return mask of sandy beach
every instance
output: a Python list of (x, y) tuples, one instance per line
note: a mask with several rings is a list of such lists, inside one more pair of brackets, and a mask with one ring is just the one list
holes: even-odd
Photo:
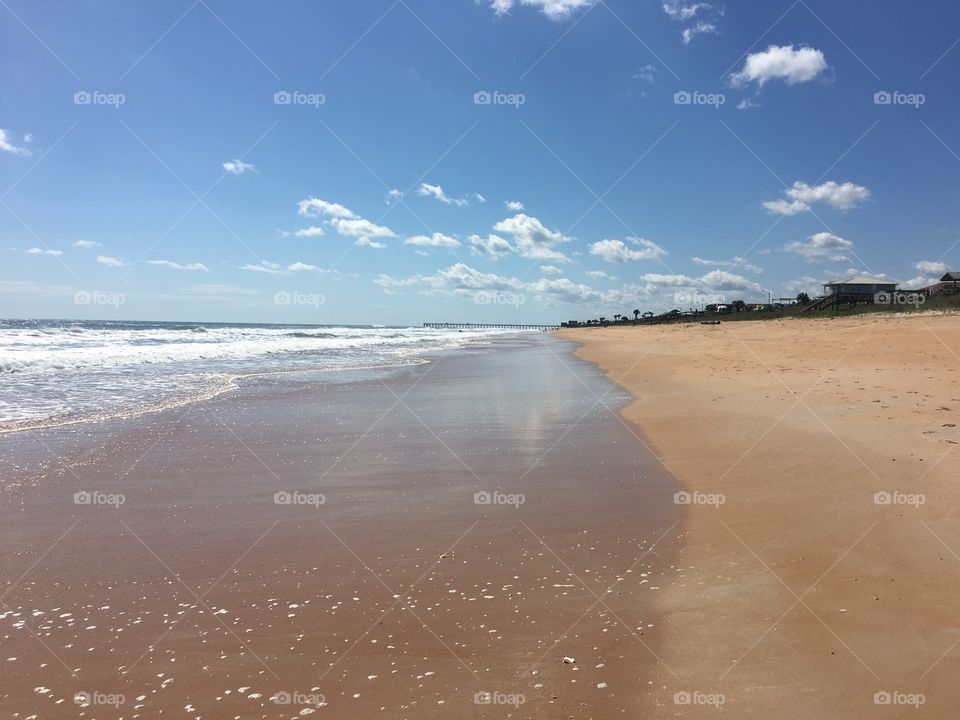
[(0, 436), (4, 483), (0, 562), (5, 580), (0, 611), (1, 710), (9, 718), (267, 718), (626, 717), (647, 693), (659, 646), (658, 598), (668, 581), (681, 510), (671, 502), (677, 486), (618, 414), (631, 398), (592, 365), (572, 357), (574, 344), (540, 334), (438, 356), (379, 378), (319, 382), (308, 374), (255, 383), (208, 401), (143, 416)]
[(652, 669), (655, 691), (645, 695), (638, 706), (643, 717), (713, 717), (718, 708), (735, 717), (768, 718), (825, 717), (952, 717), (960, 701), (955, 680), (960, 667), (960, 603), (955, 592), (960, 578), (960, 488), (956, 480), (956, 450), (960, 437), (960, 324), (955, 316), (922, 315), (638, 327), (561, 331), (560, 336), (584, 343), (576, 354), (597, 364), (637, 398), (624, 412), (687, 494), (675, 576), (661, 589), (659, 663)]

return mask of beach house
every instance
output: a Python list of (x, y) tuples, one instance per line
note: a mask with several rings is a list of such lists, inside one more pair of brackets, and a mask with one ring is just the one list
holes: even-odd
[(879, 293), (894, 293), (897, 288), (898, 282), (863, 276), (831, 281), (824, 283), (824, 295), (838, 295), (841, 301), (858, 302), (863, 302)]

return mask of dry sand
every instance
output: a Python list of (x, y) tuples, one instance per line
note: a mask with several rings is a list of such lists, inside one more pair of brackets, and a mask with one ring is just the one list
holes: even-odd
[(960, 430), (960, 317), (922, 316), (740, 322), (562, 331), (560, 336), (586, 343), (576, 353), (600, 366), (638, 398), (623, 413), (639, 426), (664, 464), (690, 493), (723, 495), (723, 505), (691, 504), (685, 521), (676, 577), (660, 592), (660, 662), (652, 673), (655, 689), (642, 700), (639, 717), (714, 717), (720, 700), (728, 716), (766, 718), (954, 717), (960, 702), (960, 598), (960, 492), (956, 453)]

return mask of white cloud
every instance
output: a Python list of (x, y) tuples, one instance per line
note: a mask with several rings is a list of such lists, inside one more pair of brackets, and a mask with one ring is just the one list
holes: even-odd
[(243, 160), (234, 159), (233, 160), (223, 163), (224, 170), (232, 174), (239, 175), (249, 171), (250, 172), (256, 172), (255, 165), (241, 161)]
[(461, 207), (469, 204), (467, 198), (452, 198), (446, 195), (441, 185), (432, 185), (422, 182), (417, 191), (417, 194), (422, 197), (431, 197), (445, 204), (458, 206)]
[(325, 201), (317, 198), (310, 197), (298, 203), (298, 214), (302, 216), (311, 217), (318, 217), (323, 216), (341, 218), (352, 218), (357, 216), (350, 210), (342, 205)]
[(44, 249), (37, 247), (33, 247), (27, 250), (26, 249), (26, 254), (37, 255), (41, 254), (51, 256), (60, 256), (63, 254), (62, 251), (49, 249)]
[(571, 240), (557, 231), (550, 230), (543, 225), (539, 219), (520, 213), (511, 218), (504, 219), (494, 226), (494, 230), (508, 234), (513, 238), (515, 250), (522, 256), (530, 259), (560, 262), (571, 262), (568, 257), (553, 248), (558, 244)]
[(643, 274), (642, 279), (647, 285), (646, 289), (649, 295), (653, 295), (668, 290), (673, 291), (686, 290), (698, 293), (717, 295), (727, 293), (760, 293), (764, 290), (759, 284), (742, 276), (720, 270), (714, 270), (698, 278), (677, 274), (672, 275), (653, 273)]
[(110, 267), (122, 267), (127, 264), (122, 260), (114, 257), (100, 255), (96, 257), (96, 262), (104, 265)]
[(73, 245), (75, 247), (88, 249), (90, 248), (99, 247), (102, 245), (100, 242), (80, 239), (74, 242)]
[(159, 266), (177, 270), (200, 271), (208, 271), (207, 267), (201, 263), (195, 263), (183, 264), (167, 260), (147, 260), (146, 263), (150, 265)]
[(325, 273), (326, 271), (314, 265), (296, 261), (289, 264), (285, 267), (277, 263), (264, 260), (257, 264), (249, 264), (241, 266), (240, 270), (276, 275), (287, 275), (294, 272), (307, 271), (311, 271)]
[(788, 199), (780, 199), (763, 203), (764, 207), (772, 213), (789, 216), (808, 211), (815, 203), (823, 203), (831, 207), (845, 211), (853, 208), (870, 198), (871, 192), (866, 187), (847, 182), (841, 184), (831, 181), (815, 186), (811, 186), (803, 182), (797, 181), (784, 192)]
[(821, 232), (811, 236), (805, 241), (795, 241), (788, 244), (784, 247), (785, 251), (799, 255), (809, 262), (820, 262), (824, 261), (845, 262), (849, 260), (848, 254), (852, 252), (855, 243), (828, 232)]
[(480, 193), (473, 193), (474, 198), (476, 199), (478, 203), (483, 204), (487, 202), (486, 198)]
[[(0, 151), (7, 152), (23, 156), (29, 156), (33, 154), (29, 149), (15, 144), (7, 130), (0, 128)], [(24, 142), (29, 143), (32, 139), (31, 135), (26, 135)]]
[(508, 241), (496, 235), (490, 234), (486, 239), (478, 235), (471, 235), (468, 240), (472, 254), (485, 255), (497, 259), (514, 251), (514, 249)]
[(592, 271), (587, 271), (586, 274), (589, 277), (595, 279), (599, 279), (616, 280), (617, 278), (601, 270), (594, 270)]
[(309, 226), (309, 227), (298, 229), (293, 234), (298, 237), (317, 237), (324, 236), (325, 232), (322, 227), (316, 226)]
[[(629, 245), (620, 240), (603, 240), (593, 243), (590, 247), (590, 254), (598, 256), (609, 263), (619, 263), (631, 261), (656, 260), (668, 254), (663, 248), (650, 240), (628, 237)], [(643, 249), (638, 250), (633, 249), (630, 245)]]
[(634, 79), (640, 80), (649, 84), (654, 84), (657, 69), (653, 64), (649, 64), (642, 67), (637, 70), (632, 77)]
[(553, 20), (562, 20), (570, 16), (574, 11), (591, 6), (596, 0), (491, 0), (491, 6), (498, 15), (507, 14), (518, 1), (520, 5), (538, 8), (544, 15)]
[(725, 267), (738, 267), (755, 274), (760, 274), (763, 272), (762, 268), (748, 262), (745, 258), (737, 256), (728, 260), (712, 260), (695, 256), (690, 258), (694, 264), (702, 266)]
[(387, 197), (393, 199), (397, 199), (403, 197), (404, 193), (398, 189), (390, 189), (387, 193)]
[(944, 262), (938, 261), (918, 261), (913, 266), (921, 274), (904, 282), (904, 287), (908, 289), (917, 289), (929, 286), (939, 282), (941, 277), (948, 271), (948, 267)]
[(513, 212), (519, 212), (524, 211), (525, 207), (523, 203), (519, 201), (505, 201), (504, 204), (507, 209)]
[(784, 286), (787, 292), (794, 295), (804, 292), (810, 297), (814, 298), (822, 294), (823, 290), (822, 285), (822, 280), (811, 276), (803, 276), (787, 281)]
[(763, 105), (759, 103), (750, 98), (742, 98), (737, 104), (737, 109), (742, 111), (760, 107)]
[(689, 45), (696, 36), (703, 34), (719, 34), (719, 30), (714, 23), (705, 21), (699, 21), (681, 32), (681, 37), (684, 45)]
[(440, 247), (453, 248), (458, 247), (462, 244), (454, 238), (435, 231), (431, 236), (420, 235), (407, 238), (403, 244), (425, 247)]
[(691, 19), (695, 16), (702, 10), (708, 10), (712, 8), (711, 4), (694, 2), (695, 3), (682, 2), (682, 0), (668, 0), (662, 4), (663, 9), (669, 16), (675, 20), (685, 21)]
[(542, 278), (532, 282), (526, 282), (515, 277), (502, 276), (492, 273), (483, 273), (460, 262), (432, 275), (418, 275), (406, 278), (397, 278), (382, 273), (374, 282), (389, 291), (406, 287), (422, 286), (425, 292), (458, 295), (470, 297), (480, 292), (507, 292), (521, 294), (544, 304), (555, 302), (575, 303), (604, 301), (612, 298), (614, 294), (605, 295), (586, 285), (574, 283), (566, 278)]
[(394, 232), (387, 227), (378, 225), (366, 219), (357, 217), (348, 219), (336, 217), (329, 221), (330, 225), (336, 229), (338, 233), (344, 236), (356, 238), (355, 244), (359, 246), (365, 246), (373, 248), (382, 248), (386, 245), (371, 239), (381, 237), (395, 237)]
[(783, 46), (770, 45), (766, 50), (748, 55), (742, 70), (730, 76), (731, 84), (737, 87), (744, 87), (754, 82), (761, 88), (769, 81), (779, 79), (790, 85), (811, 81), (828, 68), (823, 53), (819, 50), (807, 47), (802, 47), (795, 49), (793, 45)]
[(545, 275), (562, 275), (564, 271), (560, 268), (555, 266), (549, 265), (545, 265), (540, 267), (541, 272)]

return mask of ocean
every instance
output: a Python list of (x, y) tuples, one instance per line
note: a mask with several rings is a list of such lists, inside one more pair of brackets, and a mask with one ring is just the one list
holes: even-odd
[(0, 320), (0, 432), (49, 427), (124, 415), (138, 414), (215, 396), (250, 378), (279, 377), (292, 373), (315, 373), (318, 382), (336, 382), (357, 372), (382, 371), (423, 362), (425, 355), (454, 350), (519, 331), (486, 329), (456, 331), (416, 327), (395, 327), (57, 320)]

